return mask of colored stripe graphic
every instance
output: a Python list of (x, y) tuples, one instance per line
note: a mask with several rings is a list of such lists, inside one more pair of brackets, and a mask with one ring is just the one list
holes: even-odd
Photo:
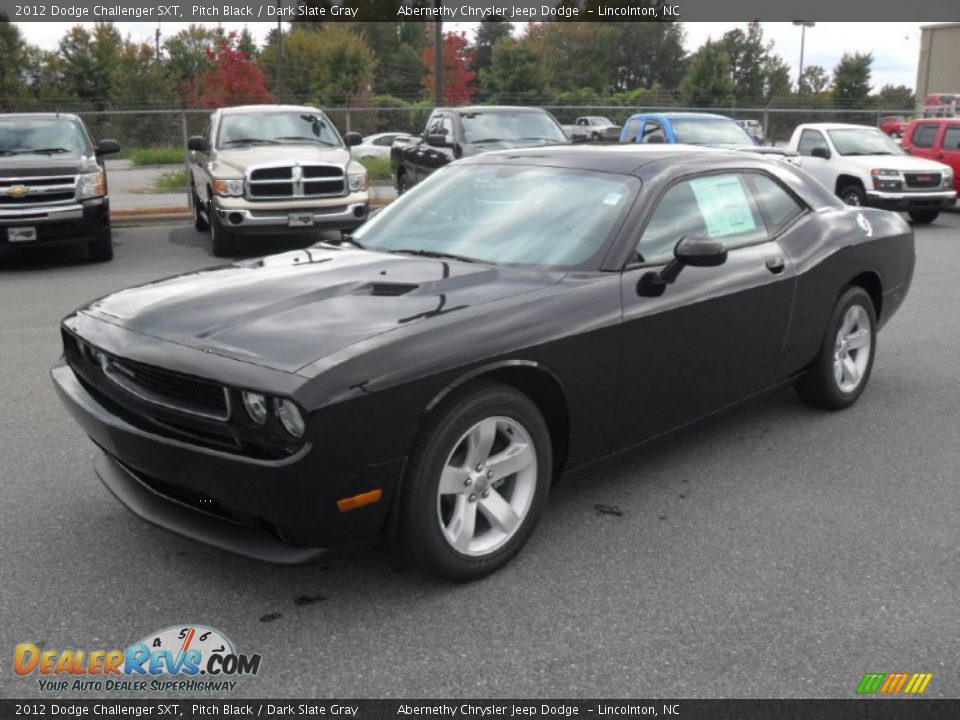
[(884, 673), (866, 673), (857, 689), (857, 693), (868, 694), (876, 693), (879, 689), (881, 684), (886, 676)]
[(922, 694), (932, 679), (932, 673), (866, 673), (855, 691), (859, 694), (886, 694), (890, 695), (903, 693), (908, 694)]

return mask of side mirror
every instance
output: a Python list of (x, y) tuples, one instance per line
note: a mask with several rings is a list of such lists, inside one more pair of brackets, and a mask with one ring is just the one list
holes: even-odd
[(112, 139), (104, 139), (99, 142), (96, 148), (96, 155), (104, 155), (113, 154), (119, 152), (121, 148), (118, 142)]
[(209, 144), (204, 136), (191, 136), (186, 143), (189, 151), (207, 152), (209, 148)]
[(363, 139), (360, 133), (356, 132), (349, 132), (344, 135), (344, 142), (347, 147), (352, 147), (361, 144)]
[(426, 144), (433, 147), (443, 148), (451, 146), (451, 142), (448, 139), (447, 135), (443, 134), (430, 134), (426, 135)]
[(641, 277), (637, 285), (637, 295), (656, 297), (662, 295), (667, 285), (673, 284), (685, 266), (698, 267), (714, 267), (724, 264), (727, 259), (727, 249), (723, 242), (715, 239), (699, 236), (687, 236), (678, 241), (674, 249), (674, 259), (659, 272), (648, 272)]
[(820, 158), (825, 160), (829, 160), (831, 156), (830, 151), (826, 147), (818, 146), (811, 149), (810, 157), (815, 157)]

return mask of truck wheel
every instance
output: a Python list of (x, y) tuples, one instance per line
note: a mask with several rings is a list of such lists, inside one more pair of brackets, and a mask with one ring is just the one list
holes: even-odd
[(408, 180), (405, 172), (400, 171), (402, 172), (398, 172), (397, 177), (396, 183), (398, 195), (402, 195), (409, 189)]
[(202, 205), (194, 188), (192, 191), (192, 200), (195, 229), (199, 231), (204, 232), (209, 230), (209, 224), (207, 219), (205, 218), (201, 209)]
[(864, 205), (865, 199), (865, 195), (863, 189), (857, 185), (848, 185), (841, 190), (838, 195), (845, 204), (855, 206), (860, 206)]
[(599, 142), (601, 139), (600, 135), (595, 132), (591, 134), (591, 140), (594, 142)]
[(928, 224), (933, 222), (939, 216), (940, 212), (939, 210), (915, 210), (908, 213), (913, 222), (919, 224)]
[(213, 250), (213, 254), (218, 257), (232, 257), (236, 251), (236, 236), (232, 233), (224, 229), (222, 224), (216, 211), (212, 210), (209, 212), (210, 230)]
[(103, 262), (110, 261), (113, 257), (112, 235), (109, 228), (101, 239), (88, 243), (88, 257), (90, 262)]

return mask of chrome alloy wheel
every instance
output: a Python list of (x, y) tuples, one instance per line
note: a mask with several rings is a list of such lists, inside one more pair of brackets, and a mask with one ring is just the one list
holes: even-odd
[(530, 509), (535, 494), (537, 475), (537, 455), (530, 433), (517, 421), (509, 417), (497, 416), (483, 419), (465, 432), (457, 442), (447, 459), (438, 488), (437, 508), (438, 518), (443, 536), (453, 549), (462, 554), (475, 557), (490, 554), (504, 545), (517, 532)]
[(833, 359), (834, 376), (838, 387), (843, 393), (850, 393), (859, 386), (865, 374), (869, 362), (871, 350), (871, 322), (868, 314), (860, 304), (854, 304), (848, 308), (837, 334)]

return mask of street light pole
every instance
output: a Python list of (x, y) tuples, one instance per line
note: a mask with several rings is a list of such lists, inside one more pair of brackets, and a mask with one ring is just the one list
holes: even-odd
[(434, 75), (435, 85), (434, 89), (435, 101), (435, 105), (439, 106), (443, 105), (443, 46), (442, 21), (439, 19), (442, 6), (442, 0), (435, 0), (435, 7), (438, 19), (434, 23)]
[(815, 22), (799, 20), (794, 20), (793, 25), (801, 27), (801, 43), (799, 67), (798, 78), (798, 93), (800, 92), (802, 85), (802, 78), (804, 57), (805, 33), (806, 28), (815, 26)]

